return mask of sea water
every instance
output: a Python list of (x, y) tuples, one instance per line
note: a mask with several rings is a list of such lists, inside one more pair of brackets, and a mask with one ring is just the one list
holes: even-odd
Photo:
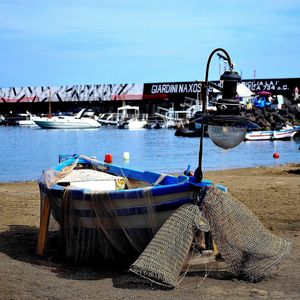
[[(104, 126), (98, 129), (42, 129), (38, 127), (0, 126), (0, 139), (1, 143), (0, 152), (0, 182), (32, 180), (36, 180), (40, 177), (42, 170), (54, 165), (58, 162), (59, 154), (82, 154), (95, 157), (100, 160), (104, 159), (105, 154), (112, 154), (114, 164), (140, 170), (145, 170), (164, 173), (182, 173), (190, 164), (192, 171), (198, 167), (199, 143), (199, 138), (178, 137), (174, 135), (175, 131), (171, 129), (125, 130)], [(215, 146), (209, 138), (204, 138), (203, 170), (219, 170), (224, 169), (272, 165), (288, 163), (300, 163), (300, 139), (294, 139), (287, 141), (251, 141), (243, 142), (234, 149), (224, 150)], [(272, 158), (275, 151), (281, 155), (279, 159)], [(124, 160), (124, 152), (129, 153), (130, 159)]]

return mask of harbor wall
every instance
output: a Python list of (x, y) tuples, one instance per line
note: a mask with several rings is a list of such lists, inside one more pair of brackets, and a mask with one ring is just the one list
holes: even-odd
[[(108, 107), (112, 108), (120, 106), (120, 101), (126, 101), (127, 104), (134, 103), (142, 108), (146, 108), (152, 105), (163, 105), (170, 106), (170, 101), (178, 110), (185, 97), (196, 98), (201, 99), (201, 94), (203, 81), (190, 81), (186, 82), (168, 82), (135, 84), (111, 84), (77, 85), (44, 86), (0, 88), (0, 113), (12, 110), (17, 111), (29, 110), (33, 112), (42, 112), (48, 109), (49, 100), (54, 110), (59, 110), (63, 111), (71, 107), (88, 106), (93, 106), (97, 105), (105, 109)], [(292, 100), (296, 87), (300, 89), (300, 78), (284, 78), (280, 79), (246, 79), (241, 81), (254, 92), (265, 91), (271, 92), (275, 95), (283, 95)]]

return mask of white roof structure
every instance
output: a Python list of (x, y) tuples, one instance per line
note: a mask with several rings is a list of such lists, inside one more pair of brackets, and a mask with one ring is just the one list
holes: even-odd
[(237, 92), (238, 96), (243, 97), (250, 97), (255, 94), (247, 87), (247, 86), (242, 83), (239, 83), (237, 86)]

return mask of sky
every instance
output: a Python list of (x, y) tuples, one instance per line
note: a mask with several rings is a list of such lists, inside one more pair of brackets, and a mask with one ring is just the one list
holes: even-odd
[[(220, 47), (226, 50), (235, 64), (235, 68), (244, 79), (253, 79), (255, 71), (257, 78), (281, 78), (300, 77), (300, 0), (294, 0), (154, 0), (25, 0), (0, 0), (0, 87), (45, 86), (92, 84), (143, 83), (204, 80), (207, 60), (213, 50)], [(214, 80), (218, 79), (220, 74), (218, 57), (214, 55), (210, 65), (209, 79)]]

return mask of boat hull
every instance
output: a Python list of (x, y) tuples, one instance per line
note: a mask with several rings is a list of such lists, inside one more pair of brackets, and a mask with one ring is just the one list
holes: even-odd
[(82, 129), (97, 128), (101, 127), (101, 124), (95, 120), (88, 118), (74, 119), (76, 118), (65, 118), (54, 117), (50, 118), (35, 118), (33, 119), (36, 124), (37, 125), (42, 128), (47, 129)]
[(289, 139), (294, 138), (292, 137), (296, 134), (296, 130), (292, 129), (288, 130), (284, 130), (274, 131), (273, 138), (276, 139)]
[(121, 122), (118, 126), (119, 129), (125, 129), (136, 130), (145, 129), (147, 125), (147, 121), (145, 120), (131, 120), (133, 119), (124, 122)]
[(256, 131), (250, 132), (246, 134), (245, 139), (250, 141), (253, 140), (273, 140), (286, 139), (290, 139), (296, 134), (296, 130), (292, 129), (281, 129), (283, 130), (271, 131)]
[[(161, 227), (162, 225), (175, 210), (182, 205), (188, 203), (193, 203), (195, 190), (188, 185), (183, 185), (179, 187), (173, 186), (149, 190), (149, 188), (142, 188), (123, 191), (97, 192), (75, 188), (68, 190), (68, 195), (72, 202), (72, 207), (70, 212), (76, 220), (76, 224), (82, 228), (91, 229), (100, 228), (102, 222), (109, 225), (109, 229), (122, 229), (129, 230), (140, 229), (155, 230)], [(48, 190), (45, 186), (40, 185), (40, 189), (52, 198), (53, 215), (57, 222), (62, 225), (63, 223), (63, 205), (64, 187), (54, 186)], [(103, 208), (103, 214), (95, 213), (95, 207), (99, 205)], [(99, 218), (102, 219), (99, 224)], [(109, 207), (109, 211), (105, 210)], [(109, 218), (109, 220), (104, 219)]]
[(245, 139), (248, 140), (271, 140), (273, 137), (273, 131), (253, 131), (255, 132), (250, 132), (245, 135)]
[[(42, 195), (48, 195), (52, 202), (53, 212), (55, 218), (60, 224), (64, 223), (62, 214), (64, 197), (66, 192), (68, 193), (68, 198), (72, 200), (72, 213), (78, 217), (78, 224), (86, 228), (94, 228), (99, 227), (99, 214), (96, 218), (94, 209), (98, 202), (105, 206), (110, 207), (109, 215), (119, 220), (113, 226), (121, 228), (131, 229), (138, 228), (148, 229), (152, 227), (159, 228), (172, 213), (176, 209), (183, 204), (195, 202), (195, 197), (196, 193), (201, 187), (213, 185), (210, 180), (203, 180), (199, 183), (196, 182), (194, 177), (165, 175), (147, 171), (143, 172), (116, 166), (93, 160), (92, 169), (105, 168), (107, 173), (111, 176), (117, 176), (114, 180), (120, 179), (124, 181), (130, 180), (143, 182), (146, 186), (137, 188), (125, 189), (103, 190), (103, 182), (99, 181), (79, 182), (76, 178), (75, 183), (71, 181), (55, 181), (55, 184), (47, 184), (44, 179), (39, 181), (39, 187)], [(69, 156), (62, 156), (64, 160), (57, 165), (44, 172), (45, 179), (49, 174), (59, 174), (63, 169), (68, 168), (73, 164), (76, 159), (75, 157), (64, 159)], [(91, 166), (90, 161), (80, 157), (80, 162), (84, 164), (87, 168)], [(149, 217), (150, 212), (155, 218), (150, 222)], [(226, 191), (226, 188), (218, 185), (219, 188)], [(88, 175), (85, 175), (84, 181)]]
[(21, 126), (37, 126), (36, 123), (32, 120), (20, 120), (19, 122), (18, 120), (18, 125)]

